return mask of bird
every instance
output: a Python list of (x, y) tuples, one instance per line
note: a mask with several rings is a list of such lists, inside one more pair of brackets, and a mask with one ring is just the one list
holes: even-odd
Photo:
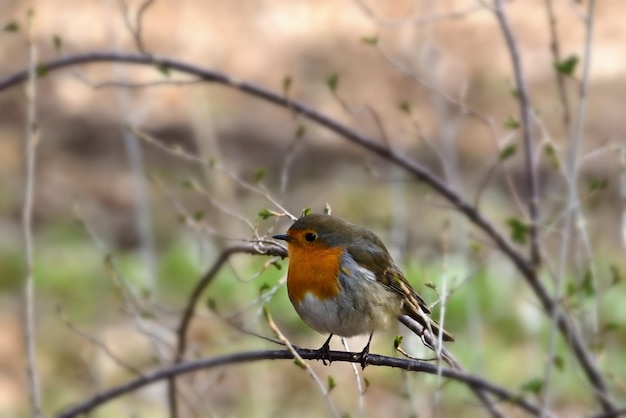
[(406, 315), (424, 328), (409, 327), (415, 332), (429, 332), (437, 339), (441, 333), (442, 341), (454, 341), (454, 337), (429, 316), (430, 311), (424, 300), (414, 289), (394, 261), (391, 255), (379, 237), (369, 229), (349, 222), (337, 216), (313, 213), (300, 217), (289, 228), (285, 234), (273, 235), (274, 239), (286, 241), (289, 261), (287, 276), (287, 286), (288, 296), (300, 318), (310, 327), (320, 333), (330, 335), (319, 350), (323, 353), (322, 362), (330, 361), (329, 345), (333, 336), (350, 337), (369, 334), (368, 342), (361, 352), (361, 366), (365, 367), (374, 331), (389, 329), (398, 319), (407, 326)]

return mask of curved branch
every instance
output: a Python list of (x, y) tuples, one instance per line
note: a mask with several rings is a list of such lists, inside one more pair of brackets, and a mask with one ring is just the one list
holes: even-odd
[[(495, 244), (513, 263), (535, 293), (546, 313), (554, 318), (561, 333), (573, 352), (594, 389), (599, 402), (606, 408), (613, 404), (607, 398), (607, 387), (605, 381), (578, 330), (556, 306), (545, 287), (539, 280), (532, 261), (527, 258), (475, 208), (427, 168), (401, 154), (394, 151), (382, 143), (343, 124), (304, 104), (258, 86), (223, 73), (171, 59), (148, 55), (111, 52), (99, 52), (65, 57), (40, 64), (40, 68), (51, 71), (74, 65), (98, 62), (123, 62), (132, 64), (156, 66), (196, 76), (208, 82), (217, 82), (294, 111), (334, 132), (348, 140), (405, 169), (419, 180), (426, 183), (464, 214), (470, 221), (492, 239)], [(0, 91), (24, 82), (28, 74), (27, 70), (22, 70), (0, 81)]]
[[(213, 280), (225, 262), (234, 254), (243, 253), (254, 255), (266, 255), (279, 256), (283, 258), (287, 257), (287, 252), (284, 247), (277, 245), (262, 246), (258, 243), (247, 243), (229, 247), (223, 250), (211, 267), (203, 276), (192, 291), (183, 314), (177, 330), (177, 345), (175, 354), (173, 364), (177, 365), (181, 363), (186, 350), (187, 340), (186, 336), (188, 328), (194, 313), (198, 300), (206, 288)], [(168, 380), (168, 397), (171, 418), (178, 416), (175, 375), (172, 375)]]
[[(201, 359), (161, 368), (109, 389), (70, 407), (58, 414), (56, 418), (69, 418), (88, 413), (94, 409), (110, 401), (143, 387), (159, 381), (195, 371), (217, 367), (266, 360), (280, 360), (293, 359), (293, 354), (288, 350), (268, 350), (266, 351), (251, 351)], [(472, 388), (479, 389), (492, 394), (498, 398), (514, 405), (535, 416), (541, 411), (540, 407), (525, 399), (518, 393), (514, 393), (479, 377), (457, 370), (446, 368), (438, 368), (437, 365), (417, 360), (397, 358), (374, 354), (368, 354), (368, 365), (397, 368), (409, 371), (421, 372), (436, 375), (439, 371), (442, 376), (465, 384)], [(357, 363), (363, 361), (360, 353), (337, 351), (329, 351), (330, 361)], [(298, 349), (297, 353), (305, 360), (322, 360), (323, 354), (318, 350)]]

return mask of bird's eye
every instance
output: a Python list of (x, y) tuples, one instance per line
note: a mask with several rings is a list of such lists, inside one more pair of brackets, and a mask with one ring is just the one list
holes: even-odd
[(317, 236), (317, 234), (311, 232), (304, 235), (305, 238), (308, 242), (312, 242), (316, 240)]

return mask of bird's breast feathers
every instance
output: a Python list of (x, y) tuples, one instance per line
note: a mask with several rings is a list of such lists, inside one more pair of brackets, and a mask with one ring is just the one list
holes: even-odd
[[(376, 275), (368, 269), (360, 265), (347, 253), (343, 253), (335, 271), (329, 268), (331, 263), (322, 263), (315, 261), (315, 269), (300, 270), (302, 261), (294, 263), (299, 266), (295, 273), (290, 266), (288, 280), (288, 290), (290, 298), (301, 318), (311, 327), (321, 333), (331, 333), (346, 337), (369, 333), (375, 330), (387, 328), (393, 323), (402, 310), (402, 298), (377, 281)], [(327, 287), (330, 282), (328, 278), (332, 272), (333, 287)]]

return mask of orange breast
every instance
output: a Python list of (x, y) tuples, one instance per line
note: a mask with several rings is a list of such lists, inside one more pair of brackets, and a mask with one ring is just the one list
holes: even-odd
[(340, 291), (340, 285), (338, 279), (340, 264), (340, 257), (343, 251), (343, 248), (333, 248), (311, 247), (303, 248), (296, 245), (289, 245), (289, 263), (287, 285), (289, 297), (293, 304), (297, 304), (303, 300), (307, 292), (320, 299), (325, 299), (334, 297)]

